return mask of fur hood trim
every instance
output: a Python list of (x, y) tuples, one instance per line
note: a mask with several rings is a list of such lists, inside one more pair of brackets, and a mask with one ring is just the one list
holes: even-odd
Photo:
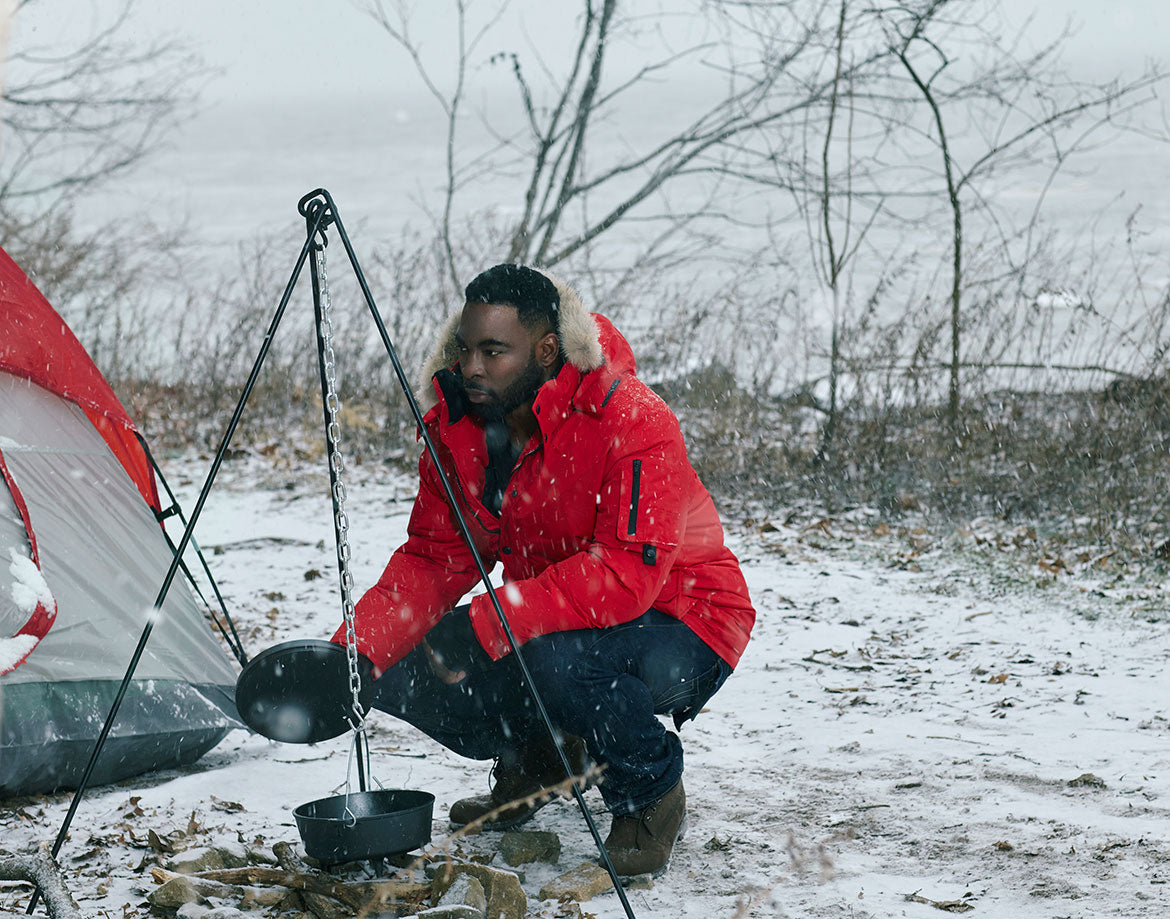
[[(541, 271), (554, 284), (560, 297), (558, 313), (558, 331), (562, 348), (567, 360), (584, 374), (598, 369), (605, 364), (600, 328), (574, 288), (549, 272)], [(458, 362), (458, 351), (455, 339), (462, 311), (462, 307), (443, 324), (436, 347), (424, 365), (419, 388), (420, 395), (419, 402), (425, 413), (437, 403), (432, 379), (439, 370), (451, 368)]]

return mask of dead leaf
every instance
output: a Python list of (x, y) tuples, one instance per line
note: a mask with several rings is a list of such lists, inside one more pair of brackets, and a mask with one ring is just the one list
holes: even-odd
[(1091, 773), (1085, 773), (1075, 778), (1068, 781), (1068, 786), (1073, 787), (1087, 787), (1103, 789), (1107, 787), (1105, 781)]
[(304, 572), (304, 581), (313, 581), (324, 576), (321, 571), (315, 568), (311, 568)]
[(237, 812), (244, 811), (245, 807), (240, 803), (219, 799), (212, 795), (210, 798), (213, 809), (231, 812)]
[(1006, 841), (998, 841), (994, 844), (994, 848), (999, 851), (1014, 851), (1014, 846), (1010, 843)]
[(177, 851), (169, 840), (159, 836), (154, 830), (148, 830), (148, 838), (150, 846), (154, 851), (164, 854), (175, 854)]
[(986, 681), (990, 684), (1005, 684), (1012, 674), (1009, 673), (1002, 673), (991, 677)]

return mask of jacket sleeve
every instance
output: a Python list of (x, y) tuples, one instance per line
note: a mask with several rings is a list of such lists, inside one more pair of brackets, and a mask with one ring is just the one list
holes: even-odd
[[(624, 426), (612, 440), (599, 493), (594, 529), (586, 548), (547, 568), (534, 577), (509, 582), (496, 593), (515, 637), (521, 644), (539, 635), (563, 630), (610, 627), (641, 616), (661, 593), (678, 552), (685, 524), (687, 497), (694, 474), (687, 459), (683, 440), (674, 416), (663, 405), (661, 414)], [(498, 660), (510, 650), (488, 595), (473, 598), (470, 613), (476, 636), (491, 657)]]
[[(473, 558), (456, 526), (429, 455), (425, 451), (420, 459), (420, 485), (410, 518), (407, 541), (392, 555), (377, 583), (364, 594), (355, 606), (355, 631), (357, 648), (373, 662), (376, 676), (397, 662), (416, 646), (430, 629), (479, 579)], [(345, 643), (344, 623), (330, 640)], [(484, 558), (490, 568), (492, 560)]]

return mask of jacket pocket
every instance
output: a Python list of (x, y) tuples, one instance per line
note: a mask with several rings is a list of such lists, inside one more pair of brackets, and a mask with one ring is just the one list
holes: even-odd
[(635, 543), (662, 548), (675, 548), (680, 542), (680, 498), (664, 473), (662, 460), (650, 458), (625, 460), (622, 470), (616, 519), (617, 538), (622, 542)]

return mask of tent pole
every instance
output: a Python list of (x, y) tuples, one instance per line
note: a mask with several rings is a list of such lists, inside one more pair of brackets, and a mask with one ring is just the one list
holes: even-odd
[[(237, 660), (243, 667), (247, 662), (248, 658), (224, 599), (198, 542), (192, 537), (191, 544), (211, 585), (217, 601), (230, 630), (230, 637), (212, 610), (213, 619)], [(143, 437), (139, 434), (139, 441), (145, 453), (184, 527), (188, 526), (188, 521), (181, 508), (175, 495), (156, 460)], [(199, 587), (185, 564), (183, 570), (193, 587), (198, 591)], [(168, 542), (174, 551), (175, 547), (167, 533)], [(210, 611), (212, 606), (204, 599)]]
[[(53, 859), (58, 855), (86, 789), (99, 756), (104, 746), (157, 619), (161, 614), (161, 608), (179, 567), (182, 555), (191, 539), (193, 531), (242, 415), (245, 405), (254, 387), (305, 261), (322, 223), (322, 214), (309, 228), (308, 238), (303, 246), (283, 295), (279, 303), (238, 403), (226, 430), (199, 497), (155, 602), (153, 614), (149, 616), (110, 710), (92, 750), (90, 757), (51, 850)], [(30, 900), (26, 913), (31, 915), (38, 903), (40, 892), (38, 887)]]
[[(573, 777), (573, 771), (503, 610), (443, 467), (435, 446), (423, 421), (423, 416), (403, 369), (395, 348), (376, 305), (333, 200), (329, 193), (323, 188), (310, 193), (301, 200), (301, 213), (307, 216), (313, 207), (329, 210), (363, 294), (427, 450), (436, 469), (446, 497), (462, 536), (471, 553), (512, 652), (519, 666), (541, 719), (552, 741), (567, 777)], [(573, 794), (596, 845), (603, 863), (612, 881), (628, 919), (636, 919), (630, 905), (623, 885), (613, 865), (578, 783), (572, 782)], [(324, 199), (325, 205), (321, 205), (318, 199)]]

